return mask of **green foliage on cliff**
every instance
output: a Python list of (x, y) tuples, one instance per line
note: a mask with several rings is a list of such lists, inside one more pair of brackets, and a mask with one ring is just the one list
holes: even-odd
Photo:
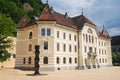
[[(25, 16), (30, 20), (34, 17), (32, 16), (36, 16), (40, 15), (40, 14), (43, 9), (44, 5), (41, 1), (42, 0), (0, 0), (0, 62), (6, 61), (8, 57), (9, 59), (10, 55), (7, 50), (7, 49), (11, 47), (12, 43), (12, 40), (9, 39), (8, 36), (15, 36), (16, 34), (15, 35), (16, 31), (16, 27), (20, 21), (23, 16)], [(27, 3), (32, 7), (32, 10), (28, 11), (25, 11), (24, 7), (23, 9), (23, 6), (26, 2)]]
[(30, 20), (33, 16), (37, 16), (40, 15), (40, 14), (43, 9), (44, 5), (41, 1), (42, 0), (0, 0), (0, 11), (1, 13), (6, 15), (6, 16), (11, 18), (15, 24), (18, 24), (21, 18), (25, 15), (26, 15), (26, 13), (23, 7), (23, 6), (25, 3), (29, 3), (30, 5), (33, 9), (33, 10), (28, 12), (27, 16)]

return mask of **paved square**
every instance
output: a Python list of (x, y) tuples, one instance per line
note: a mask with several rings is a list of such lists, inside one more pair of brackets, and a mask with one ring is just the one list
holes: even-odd
[(27, 74), (31, 74), (35, 72), (31, 71), (24, 71), (12, 69), (0, 69), (0, 80), (120, 80), (120, 67), (110, 67), (106, 68), (97, 69), (81, 70), (65, 70), (53, 72), (48, 71), (40, 72), (43, 74), (47, 74), (49, 75), (35, 76), (26, 76)]

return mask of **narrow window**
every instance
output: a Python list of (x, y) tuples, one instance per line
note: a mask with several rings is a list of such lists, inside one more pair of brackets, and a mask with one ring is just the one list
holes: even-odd
[(43, 59), (44, 63), (43, 61), (44, 64), (48, 64), (48, 57), (44, 57)]
[(28, 62), (28, 64), (31, 64), (31, 57), (29, 57)]
[(71, 52), (71, 48), (72, 48), (70, 44), (69, 46), (69, 52)]
[(57, 31), (57, 38), (59, 38), (59, 31)]
[(107, 63), (107, 59), (105, 59), (105, 63)]
[(104, 59), (102, 59), (103, 64), (104, 63)]
[(91, 36), (89, 34), (89, 43), (91, 43)]
[(70, 56), (69, 61), (70, 65), (72, 62), (72, 58)]
[(85, 54), (87, 51), (86, 50), (86, 46), (84, 46), (84, 50)]
[(63, 51), (66, 51), (66, 44), (63, 44)]
[(92, 43), (94, 43), (94, 37), (92, 35)]
[(63, 63), (66, 64), (66, 58), (64, 56), (63, 61)]
[(99, 55), (101, 55), (101, 49), (99, 49)]
[(32, 44), (29, 44), (28, 49), (28, 51), (32, 51)]
[(44, 50), (48, 50), (48, 41), (45, 41), (44, 44)]
[(74, 35), (74, 41), (76, 41), (76, 35)]
[(50, 36), (51, 34), (51, 29), (49, 28), (47, 28), (47, 36)]
[(96, 52), (96, 47), (95, 49), (95, 54)]
[(88, 37), (86, 33), (86, 42), (88, 42)]
[(45, 28), (42, 28), (41, 31), (41, 36), (45, 36)]
[(60, 47), (58, 46), (60, 46), (58, 42), (57, 45), (57, 51), (61, 50), (59, 49)]
[(63, 39), (66, 39), (66, 35), (67, 34), (63, 33)]
[(27, 59), (23, 58), (23, 64), (25, 64), (26, 60)]
[(77, 52), (77, 48), (75, 44), (75, 52)]
[(29, 35), (29, 39), (32, 39), (32, 32), (30, 32)]
[(69, 40), (71, 40), (71, 34), (69, 34)]
[(75, 63), (77, 63), (77, 58), (75, 58)]
[(99, 59), (100, 64), (101, 63), (101, 59)]
[(56, 62), (58, 65), (59, 63), (59, 57), (57, 57)]
[(83, 41), (85, 41), (85, 34), (83, 34)]

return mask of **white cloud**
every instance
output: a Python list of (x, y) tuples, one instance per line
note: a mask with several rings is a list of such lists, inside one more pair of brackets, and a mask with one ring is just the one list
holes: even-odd
[[(120, 11), (120, 4), (119, 6), (120, 0), (101, 0), (103, 1), (97, 0), (49, 0), (50, 7), (51, 6), (53, 6), (54, 10), (63, 14), (66, 12), (68, 12), (68, 15), (72, 17), (72, 16), (76, 16), (80, 15), (82, 11), (80, 10), (83, 8), (84, 15), (90, 19), (95, 24), (99, 27), (97, 28), (101, 28), (102, 24), (103, 26), (104, 24), (109, 31), (111, 35), (120, 34), (120, 33), (117, 33), (120, 31), (116, 30), (119, 28), (111, 28), (114, 26), (120, 26), (120, 15), (119, 17)], [(46, 0), (41, 0), (45, 3)], [(112, 29), (114, 30), (112, 33)]]

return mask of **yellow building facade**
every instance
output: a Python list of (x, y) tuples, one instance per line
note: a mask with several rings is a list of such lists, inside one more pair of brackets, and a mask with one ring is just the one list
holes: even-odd
[(33, 20), (33, 22), (29, 23), (28, 22), (27, 18), (24, 17), (21, 21), (21, 22), (17, 28), (17, 38), (16, 57), (15, 68), (24, 69), (34, 69), (35, 48), (35, 45), (40, 45), (40, 63), (39, 61), (40, 66), (40, 70), (51, 70), (55, 71), (56, 70), (85, 69), (99, 68), (102, 67), (112, 66), (111, 47), (110, 37), (107, 31), (103, 28), (102, 32), (98, 32), (96, 25), (93, 24), (90, 20), (86, 18), (83, 14), (72, 18), (67, 15), (69, 14), (65, 13), (65, 15), (55, 12), (51, 6), (51, 9), (47, 3), (42, 13), (37, 19)]

